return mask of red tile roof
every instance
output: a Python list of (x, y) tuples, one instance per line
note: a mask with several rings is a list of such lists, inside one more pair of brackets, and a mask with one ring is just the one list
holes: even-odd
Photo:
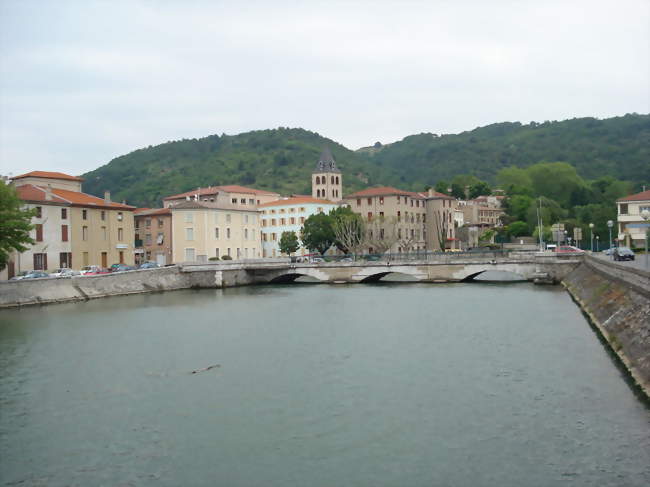
[(259, 205), (259, 208), (275, 206), (286, 206), (293, 205), (310, 203), (319, 204), (327, 204), (331, 205), (336, 203), (328, 200), (319, 199), (308, 196), (285, 198)]
[(46, 178), (67, 180), (80, 181), (80, 182), (85, 180), (79, 177), (73, 176), (58, 172), (38, 171), (34, 171), (17, 176), (11, 178), (12, 180), (25, 178), (30, 177), (35, 177)]
[(642, 192), (624, 197), (617, 200), (618, 202), (627, 201), (650, 201), (650, 190), (647, 190)]
[(157, 208), (155, 209), (143, 208), (140, 209), (136, 209), (134, 216), (144, 216), (167, 215), (171, 215), (171, 208)]
[(199, 188), (182, 193), (163, 198), (163, 200), (183, 199), (189, 196), (191, 197), (198, 194), (199, 196), (216, 194), (220, 191), (231, 193), (263, 194), (266, 195), (280, 195), (277, 193), (234, 185), (227, 185), (225, 186), (217, 186), (213, 187)]
[(46, 192), (45, 188), (29, 184), (16, 187), (16, 191), (19, 198), (24, 201), (35, 202), (40, 202), (57, 204), (70, 205), (70, 202), (53, 194), (51, 200), (46, 200)]
[(408, 196), (414, 198), (420, 199), (423, 197), (417, 193), (406, 191), (401, 190), (391, 187), (375, 187), (362, 190), (347, 196), (346, 198), (353, 198), (375, 196), (380, 196), (399, 195)]
[(74, 206), (89, 206), (116, 209), (123, 209), (129, 211), (135, 210), (135, 207), (128, 205), (112, 202), (107, 203), (104, 199), (83, 193), (55, 188), (52, 188), (52, 192), (56, 195), (70, 202)]

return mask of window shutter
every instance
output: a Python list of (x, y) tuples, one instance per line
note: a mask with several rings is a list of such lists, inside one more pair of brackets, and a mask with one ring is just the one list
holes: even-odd
[(43, 253), (43, 269), (41, 270), (46, 270), (48, 269), (47, 258), (47, 253)]
[(61, 226), (62, 234), (62, 240), (63, 242), (67, 242), (68, 240), (68, 227), (67, 225), (63, 225)]
[(42, 224), (37, 224), (35, 225), (36, 229), (36, 241), (43, 241), (43, 228)]

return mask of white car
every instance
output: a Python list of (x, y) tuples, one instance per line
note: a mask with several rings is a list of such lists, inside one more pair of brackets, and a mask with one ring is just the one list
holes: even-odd
[(98, 272), (100, 271), (100, 267), (96, 265), (89, 265), (91, 266), (86, 266), (82, 267), (81, 272), (80, 270), (80, 275), (84, 275), (91, 272)]
[(67, 268), (59, 268), (61, 269), (57, 269), (52, 273), (49, 275), (52, 277), (71, 277), (76, 275), (80, 275), (80, 272)]

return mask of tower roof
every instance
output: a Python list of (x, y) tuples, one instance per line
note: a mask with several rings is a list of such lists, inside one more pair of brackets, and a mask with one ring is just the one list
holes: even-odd
[(313, 172), (316, 173), (340, 173), (341, 171), (337, 168), (336, 163), (330, 150), (329, 147), (325, 146), (320, 156), (315, 169)]

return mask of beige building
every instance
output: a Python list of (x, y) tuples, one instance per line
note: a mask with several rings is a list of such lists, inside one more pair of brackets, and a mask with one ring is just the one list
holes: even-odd
[[(69, 243), (69, 255), (64, 263), (75, 270), (88, 265), (97, 265), (106, 267), (114, 263), (134, 264), (134, 225), (133, 212), (135, 208), (128, 205), (112, 202), (107, 191), (103, 199), (81, 192), (83, 179), (57, 172), (34, 171), (29, 173), (12, 178), (12, 183), (20, 193), (33, 196), (42, 191), (45, 201), (49, 201), (48, 208), (55, 202), (60, 206), (58, 210), (59, 218), (55, 218), (49, 228), (54, 229), (45, 233), (43, 242), (49, 246), (36, 253), (47, 254), (42, 258), (43, 266), (50, 270), (59, 267), (64, 258), (61, 254), (65, 252), (68, 247), (53, 250), (52, 254), (60, 254), (50, 256), (50, 248), (56, 249), (58, 243), (63, 243), (64, 225), (66, 238)], [(36, 225), (45, 223), (36, 219)], [(60, 234), (55, 230), (60, 226)], [(46, 234), (51, 241), (46, 241)]]
[(217, 202), (208, 202), (191, 200), (175, 204), (171, 207), (172, 251), (172, 259), (173, 263), (186, 262), (205, 262), (212, 258), (221, 258), (228, 256), (233, 259), (259, 258), (262, 254), (261, 248), (259, 211), (255, 208), (242, 208), (243, 205), (218, 206)]
[(650, 190), (646, 190), (617, 200), (618, 240), (628, 247), (644, 247), (646, 235), (648, 228), (642, 225), (650, 223), (650, 221), (645, 221), (641, 215), (644, 210), (650, 211)]
[(452, 197), (435, 191), (431, 189), (426, 194), (426, 249), (430, 251), (438, 251), (446, 249), (460, 249), (459, 241), (456, 236), (456, 231), (457, 225), (455, 217), (456, 209), (456, 200)]
[(476, 225), (494, 227), (502, 226), (500, 218), (505, 213), (501, 206), (501, 201), (504, 196), (480, 196), (472, 200), (462, 201), (458, 201), (458, 207), (463, 213), (463, 219), (465, 224), (470, 225)]
[[(381, 246), (381, 240), (396, 241), (388, 250), (392, 252), (406, 252), (426, 249), (426, 214), (425, 199), (423, 195), (390, 187), (378, 187), (363, 190), (347, 196), (344, 200), (353, 212), (357, 213), (371, 224), (371, 229), (374, 233), (369, 240), (376, 240)], [(363, 250), (373, 254), (379, 250), (376, 245)]]
[(172, 211), (168, 208), (160, 208), (156, 209), (140, 209), (134, 212), (135, 228), (135, 253), (136, 263), (139, 264), (149, 261), (154, 261), (163, 266), (173, 262), (172, 247)]
[(312, 198), (317, 199), (323, 199), (335, 202), (341, 201), (343, 198), (342, 185), (343, 181), (341, 172), (338, 168), (329, 147), (325, 147), (319, 158), (315, 169), (312, 174)]
[(164, 207), (169, 208), (180, 203), (191, 200), (223, 207), (234, 207), (242, 209), (255, 209), (262, 204), (277, 200), (280, 196), (278, 193), (235, 185), (227, 185), (223, 186), (218, 186), (202, 188), (167, 197), (163, 199)]

